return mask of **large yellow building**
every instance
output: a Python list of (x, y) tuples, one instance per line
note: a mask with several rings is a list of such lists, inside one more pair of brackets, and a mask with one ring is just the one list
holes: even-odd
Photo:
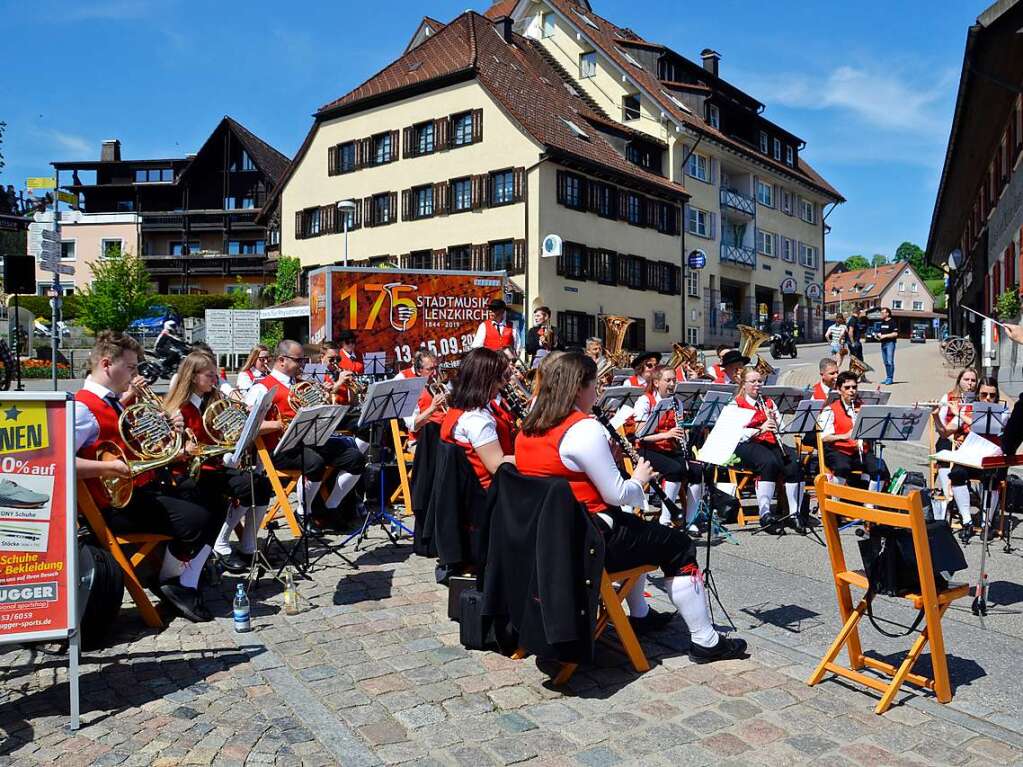
[[(796, 155), (802, 142), (772, 126), (793, 153), (791, 166), (725, 135), (734, 111), (766, 125), (749, 98), (700, 67), (594, 16), (587, 2), (497, 2), (484, 16), (468, 11), (447, 24), (425, 18), (401, 57), (349, 93), (323, 106), (268, 210), (271, 246), (311, 267), (342, 263), (347, 255), (351, 265), (390, 263), (412, 268), (506, 270), (521, 308), (549, 305), (567, 343), (578, 344), (603, 330), (602, 315), (634, 317), (625, 347), (665, 350), (684, 335), (698, 344), (734, 338), (734, 325), (765, 304), (772, 315), (782, 312), (781, 282), (790, 276), (792, 316), (804, 320), (814, 317), (802, 294), (806, 284), (822, 281), (823, 239), (822, 207), (841, 198)], [(684, 277), (683, 254), (698, 248), (707, 252), (707, 268)], [(719, 97), (721, 130), (701, 119), (718, 88), (735, 101)], [(553, 233), (563, 240), (561, 257), (542, 258), (542, 240)], [(753, 204), (758, 185), (770, 184), (775, 197)], [(783, 194), (792, 213), (809, 204), (805, 221), (782, 208)], [(664, 59), (680, 71), (660, 69)]]

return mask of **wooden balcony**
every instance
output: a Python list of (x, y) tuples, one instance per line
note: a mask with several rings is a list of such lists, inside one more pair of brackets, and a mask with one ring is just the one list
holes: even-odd
[(182, 231), (187, 227), (190, 231), (217, 230), (231, 229), (235, 230), (244, 229), (263, 230), (254, 223), (260, 209), (244, 209), (242, 210), (205, 210), (140, 212), (141, 226), (144, 231)]
[(207, 253), (187, 256), (175, 255), (146, 255), (142, 257), (145, 266), (153, 277), (168, 276), (249, 276), (270, 273), (273, 269), (272, 265), (265, 255), (252, 254), (238, 255), (231, 255), (219, 253)]

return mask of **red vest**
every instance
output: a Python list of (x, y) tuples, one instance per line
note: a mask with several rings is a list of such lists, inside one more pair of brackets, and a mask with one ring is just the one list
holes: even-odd
[[(267, 420), (283, 420), (290, 421), (297, 414), (289, 402), (290, 387), (280, 381), (274, 375), (267, 375), (259, 382), (273, 393), (273, 404)], [(280, 434), (268, 434), (263, 437), (264, 443), (272, 453), (284, 432)]]
[(724, 369), (718, 362), (711, 365), (711, 371), (714, 377), (714, 383), (721, 384), (729, 383)]
[(266, 374), (260, 374), (260, 376), (256, 376), (254, 372), (255, 368), (251, 368), (246, 370), (241, 371), (241, 374), (247, 377), (253, 383), (266, 377)]
[(625, 380), (623, 385), (633, 387), (646, 387), (646, 381), (641, 377), (637, 373)]
[[(471, 444), (456, 440), (453, 433), (458, 420), (466, 411), (450, 407), (441, 424), (440, 438), (447, 443), (459, 445), (463, 450), (481, 485), (485, 489), (489, 488), (492, 479), (490, 473)], [(496, 416), (499, 443), (505, 455), (512, 454), (515, 445), (502, 433), (501, 418)]]
[[(417, 407), (420, 413), (424, 412), (433, 403), (433, 396), (428, 385), (423, 387), (423, 389), (417, 401)], [(399, 377), (406, 379), (416, 378), (417, 376), (413, 368), (407, 368), (398, 372)], [(435, 411), (429, 418), (429, 422), (442, 423), (445, 415), (439, 411)], [(410, 436), (413, 440), (417, 433), (416, 431), (411, 431)]]
[(815, 400), (824, 401), (828, 400), (829, 393), (825, 392), (821, 382), (818, 381), (813, 387), (811, 395), (811, 399)]
[(506, 455), (514, 454), (515, 438), (517, 431), (517, 420), (515, 416), (502, 399), (498, 398), (489, 404), (495, 417), (498, 436)]
[[(660, 414), (657, 426), (654, 428), (653, 433), (660, 433), (665, 432), (675, 427), (676, 423), (674, 410), (670, 409)], [(670, 453), (675, 451), (677, 447), (675, 440), (671, 439), (663, 439), (651, 443), (647, 441), (646, 445), (658, 451)], [(649, 407), (648, 413), (652, 412), (657, 403), (655, 393), (648, 392), (644, 395), (647, 400)]]
[[(364, 375), (364, 363), (356, 356), (350, 356), (342, 349), (339, 354), (338, 367), (342, 370), (350, 371), (357, 375)], [(342, 405), (346, 405), (352, 403), (351, 392), (346, 386), (334, 394), (334, 403)], [(332, 386), (335, 382), (331, 376), (325, 374), (324, 381)]]
[[(854, 425), (853, 419), (847, 412), (841, 400), (837, 400), (829, 405), (833, 415), (833, 428), (835, 434), (843, 434), (852, 430)], [(828, 443), (833, 448), (845, 454), (850, 455), (856, 454), (859, 449), (858, 441), (851, 438)], [(853, 409), (858, 412), (860, 408), (857, 402)], [(870, 447), (865, 441), (864, 449)]]
[[(99, 426), (99, 434), (93, 443), (82, 448), (78, 453), (80, 457), (91, 460), (97, 460), (97, 448), (100, 443), (107, 441), (115, 443), (123, 450), (126, 459), (130, 460), (136, 457), (127, 448), (120, 435), (118, 427), (119, 414), (111, 404), (89, 390), (81, 389), (75, 395), (75, 400), (81, 406), (87, 407), (96, 419)], [(84, 480), (95, 502), (101, 509), (110, 507), (110, 499), (99, 478)], [(155, 479), (155, 473), (151, 471), (138, 475), (133, 481), (134, 487), (140, 487)]]
[(499, 329), (492, 319), (484, 322), (485, 330), (484, 347), (492, 350), (499, 351), (505, 348), (513, 347), (514, 343), (514, 332), (510, 324), (506, 321), (503, 328)]
[(576, 499), (584, 505), (590, 513), (602, 512), (607, 508), (607, 504), (603, 499), (596, 487), (584, 472), (571, 471), (564, 464), (559, 453), (560, 444), (569, 427), (589, 417), (580, 411), (575, 411), (557, 426), (538, 436), (528, 436), (521, 432), (516, 439), (516, 466), (519, 472), (526, 476), (561, 477), (567, 479)]
[(180, 407), (180, 411), (185, 423), (185, 428), (191, 430), (201, 444), (206, 445), (214, 444), (214, 440), (210, 436), (206, 430), (203, 422), (202, 415), (196, 406), (189, 401), (185, 401)]
[(688, 380), (686, 373), (682, 366), (680, 366), (675, 369), (676, 381), (684, 381)]
[[(758, 428), (766, 422), (767, 418), (766, 412), (755, 405), (749, 404), (745, 396), (740, 396), (736, 398), (735, 403), (738, 407), (755, 411), (753, 417), (746, 428)], [(777, 438), (773, 432), (766, 432), (758, 434), (751, 438), (752, 441), (773, 445), (777, 443)], [(769, 398), (764, 400), (765, 406), (769, 408), (773, 408), (773, 401)]]

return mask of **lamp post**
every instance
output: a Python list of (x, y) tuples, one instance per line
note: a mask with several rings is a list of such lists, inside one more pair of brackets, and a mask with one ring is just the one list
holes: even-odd
[(337, 203), (337, 208), (343, 220), (344, 242), (344, 254), (343, 263), (344, 267), (348, 267), (348, 213), (354, 214), (357, 208), (355, 202), (351, 200), (345, 200)]
[(955, 335), (959, 323), (956, 320), (954, 301), (958, 280), (957, 270), (961, 267), (963, 258), (961, 250), (957, 248), (950, 253), (947, 260), (948, 275), (946, 289), (946, 309), (948, 320), (948, 329), (949, 335)]

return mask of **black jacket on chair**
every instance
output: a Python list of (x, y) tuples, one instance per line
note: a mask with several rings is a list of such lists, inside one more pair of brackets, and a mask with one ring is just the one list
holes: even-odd
[(424, 534), (430, 539), (440, 565), (465, 564), (479, 564), (482, 558), (480, 533), (486, 511), (486, 495), (462, 447), (441, 440), (437, 442), (433, 481), (424, 520)]
[(412, 510), (415, 517), (413, 547), (414, 553), (422, 556), (435, 557), (437, 553), (433, 540), (432, 524), (426, 525), (427, 508), (434, 479), (434, 472), (440, 429), (439, 424), (428, 422), (422, 426), (417, 435), (416, 447), (412, 465), (411, 489), (412, 501)]
[(499, 623), (507, 622), (518, 637), (518, 645), (536, 656), (574, 662), (592, 660), (593, 640), (604, 559), (604, 539), (583, 506), (577, 502), (564, 479), (525, 477), (507, 463), (498, 470), (488, 494), (485, 536), (487, 556), (483, 571), (484, 614)]

